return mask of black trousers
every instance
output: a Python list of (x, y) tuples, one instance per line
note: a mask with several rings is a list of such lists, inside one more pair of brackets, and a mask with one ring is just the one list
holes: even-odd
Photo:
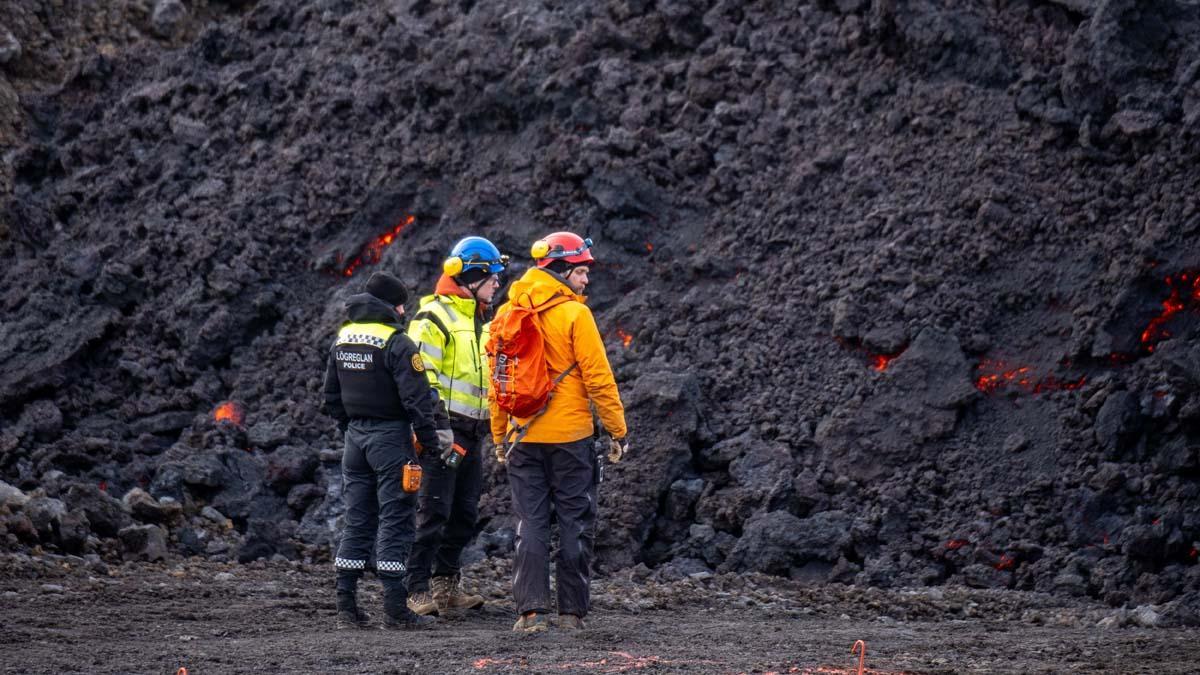
[(518, 519), (514, 565), (513, 593), (519, 614), (534, 611), (546, 612), (550, 607), (549, 568), (551, 510), (553, 506), (559, 529), (559, 549), (556, 556), (557, 608), (559, 613), (586, 616), (590, 607), (590, 570), (594, 549), (599, 467), (593, 449), (593, 441), (590, 436), (580, 440), (562, 444), (520, 443), (509, 455), (508, 475), (512, 491), (513, 507)]
[(483, 481), (483, 439), (489, 431), (487, 421), (478, 421), (452, 416), (451, 424), (456, 442), (468, 451), (457, 469), (448, 469), (437, 454), (423, 455), (421, 461), (424, 473), (416, 518), (417, 533), (409, 560), (409, 590), (413, 593), (429, 590), (430, 576), (451, 576), (459, 574), (462, 551), (474, 535), (478, 516), (478, 507)]
[(343, 497), (346, 507), (344, 528), (335, 559), (335, 566), (339, 572), (339, 585), (343, 578), (356, 580), (369, 561), (374, 558), (376, 574), (384, 581), (403, 580), (414, 533), (415, 494), (404, 492), (402, 486), (403, 465), (416, 459), (411, 440), (411, 428), (408, 422), (364, 419), (351, 420), (345, 435), (345, 449), (343, 457)]

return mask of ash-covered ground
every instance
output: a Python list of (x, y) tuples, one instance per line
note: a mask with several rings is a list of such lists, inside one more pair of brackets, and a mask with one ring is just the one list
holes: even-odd
[[(515, 608), (511, 601), (507, 559), (476, 565), (468, 571), (472, 586), (489, 598), (483, 609), (450, 618), (419, 634), (374, 631), (335, 632), (327, 588), (328, 568), (295, 562), (216, 563), (196, 560), (104, 566), (67, 559), (36, 560), (0, 557), (5, 579), (0, 585), (0, 643), (5, 649), (7, 673), (176, 673), (184, 667), (189, 674), (287, 672), (340, 673), (679, 673), (849, 675), (859, 672), (850, 646), (862, 639), (867, 645), (864, 673), (888, 675), (907, 673), (1030, 673), (1097, 672), (1192, 673), (1200, 650), (1195, 628), (1147, 628), (1127, 613), (1073, 598), (1024, 592), (942, 587), (896, 590), (837, 585), (809, 585), (754, 573), (673, 580), (632, 571), (611, 575), (595, 584), (595, 610), (583, 632), (515, 635), (508, 631)], [(379, 621), (380, 585), (369, 581), (362, 591), (363, 604)], [(1097, 630), (1095, 623), (1129, 626), (1118, 630)]]
[[(101, 564), (198, 556), (216, 564), (261, 559), (326, 563), (339, 511), (339, 436), (318, 408), (322, 363), (344, 300), (372, 269), (390, 269), (418, 288), (431, 288), (447, 247), (463, 234), (484, 234), (521, 262), (535, 237), (564, 227), (591, 234), (600, 260), (590, 292), (629, 412), (633, 455), (607, 470), (597, 572), (686, 578), (755, 572), (785, 583), (887, 588), (1012, 589), (1122, 609), (1160, 627), (1200, 624), (1200, 169), (1200, 6), (1186, 0), (1018, 0), (971, 4), (940, 0), (842, 0), (791, 3), (661, 0), (568, 3), (288, 2), (132, 3), (93, 28), (71, 2), (10, 4), (18, 20), (0, 32), (0, 97), (5, 185), (0, 192), (0, 276), (0, 542), (18, 555), (70, 555)], [(492, 471), (472, 562), (508, 556), (513, 528), (503, 470)]]

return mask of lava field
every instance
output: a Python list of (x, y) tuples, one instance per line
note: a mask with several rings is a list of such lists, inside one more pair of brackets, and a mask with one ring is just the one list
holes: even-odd
[[(531, 241), (550, 230), (573, 229), (597, 241), (589, 302), (603, 331), (630, 422), (631, 456), (605, 471), (596, 567), (602, 576), (643, 569), (670, 578), (757, 572), (789, 583), (1027, 590), (1126, 608), (1153, 605), (1164, 625), (1200, 625), (1200, 4), (1186, 0), (817, 0), (786, 3), (719, 0), (614, 0), (572, 3), (283, 0), (134, 3), (93, 16), (70, 2), (0, 0), (0, 493), (0, 548), (10, 553), (50, 552), (108, 563), (196, 556), (211, 562), (327, 563), (340, 511), (340, 433), (319, 410), (324, 359), (345, 299), (380, 268), (429, 293), (449, 245), (467, 233), (491, 237), (524, 271)], [(505, 472), (489, 462), (479, 535), (467, 554), (472, 563), (510, 555), (514, 535)]]

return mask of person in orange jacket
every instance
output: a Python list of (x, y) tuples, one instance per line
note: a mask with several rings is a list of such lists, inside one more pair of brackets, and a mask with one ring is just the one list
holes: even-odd
[[(537, 632), (547, 630), (546, 612), (550, 608), (549, 565), (551, 503), (559, 526), (559, 547), (556, 563), (558, 627), (580, 630), (590, 607), (590, 568), (593, 552), (600, 465), (593, 451), (593, 404), (610, 438), (609, 461), (618, 462), (628, 449), (624, 410), (600, 333), (584, 295), (592, 265), (591, 241), (569, 232), (555, 232), (534, 243), (533, 256), (538, 263), (513, 284), (508, 293), (509, 303), (497, 309), (498, 318), (514, 303), (534, 309), (554, 299), (556, 303), (539, 314), (549, 375), (553, 381), (567, 371), (556, 385), (546, 410), (532, 419), (511, 419), (493, 400), (491, 404), (491, 431), (498, 461), (507, 463), (514, 510), (518, 518), (513, 589), (519, 615), (514, 632)], [(523, 438), (508, 451), (503, 442), (514, 422), (529, 426)]]

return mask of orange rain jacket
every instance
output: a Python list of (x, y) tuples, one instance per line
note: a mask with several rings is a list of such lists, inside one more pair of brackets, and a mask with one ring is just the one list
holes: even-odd
[[(563, 294), (572, 299), (551, 307), (540, 313), (548, 371), (552, 381), (575, 362), (579, 365), (553, 388), (552, 398), (545, 412), (534, 420), (522, 442), (543, 443), (565, 443), (579, 440), (595, 433), (589, 401), (594, 404), (607, 433), (619, 439), (627, 435), (624, 410), (600, 333), (591, 311), (584, 303), (586, 298), (573, 292), (559, 276), (539, 268), (531, 268), (513, 284), (508, 293), (509, 302), (497, 309), (497, 316), (507, 311), (511, 303), (534, 308), (544, 304), (556, 295)], [(492, 438), (499, 445), (509, 429), (509, 417), (493, 400), (490, 405)]]

